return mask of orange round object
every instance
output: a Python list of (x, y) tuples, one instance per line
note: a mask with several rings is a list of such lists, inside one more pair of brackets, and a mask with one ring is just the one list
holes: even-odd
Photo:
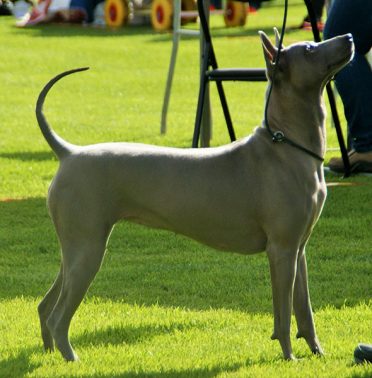
[(151, 8), (151, 22), (154, 29), (158, 31), (164, 31), (172, 29), (173, 19), (173, 2), (170, 0), (153, 0)]
[(106, 25), (112, 27), (119, 27), (127, 24), (129, 15), (129, 10), (127, 0), (105, 0), (104, 12)]
[(247, 9), (245, 3), (235, 1), (227, 0), (224, 15), (224, 19), (226, 27), (232, 27), (241, 26), (245, 25), (247, 16)]

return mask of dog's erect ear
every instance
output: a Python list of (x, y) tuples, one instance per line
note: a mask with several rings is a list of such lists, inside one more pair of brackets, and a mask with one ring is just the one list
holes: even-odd
[(278, 67), (275, 67), (275, 64), (278, 52), (278, 48), (272, 44), (268, 37), (263, 31), (259, 31), (260, 38), (261, 38), (264, 55), (266, 63), (267, 71), (267, 75), (269, 79), (273, 78), (274, 67), (282, 73), (285, 69), (285, 57), (282, 49)]
[(263, 31), (259, 31), (260, 38), (261, 38), (264, 55), (265, 60), (267, 69), (267, 74), (268, 78), (272, 79), (272, 74), (275, 64), (274, 65), (275, 61), (277, 55), (278, 49), (272, 44), (267, 36)]
[(263, 31), (259, 31), (260, 38), (261, 38), (264, 55), (268, 69), (275, 61), (276, 55), (278, 50), (277, 49), (271, 42), (267, 36)]
[[(277, 28), (275, 27), (272, 29), (274, 30), (275, 38), (275, 45), (278, 49), (279, 48), (280, 36), (280, 34)], [(283, 46), (282, 44), (282, 48), (285, 48), (284, 44)]]

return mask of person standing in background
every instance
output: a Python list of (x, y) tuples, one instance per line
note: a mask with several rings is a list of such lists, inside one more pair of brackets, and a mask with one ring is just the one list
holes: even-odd
[[(367, 172), (372, 173), (372, 69), (370, 60), (372, 52), (372, 0), (333, 0), (324, 29), (324, 39), (328, 39), (342, 34), (351, 33), (353, 37), (355, 46), (355, 53), (352, 61), (335, 76), (335, 83), (343, 103), (348, 129), (348, 138), (350, 150), (349, 159), (352, 172)], [(344, 172), (343, 162), (341, 158), (332, 158), (329, 163), (330, 169), (336, 172)]]

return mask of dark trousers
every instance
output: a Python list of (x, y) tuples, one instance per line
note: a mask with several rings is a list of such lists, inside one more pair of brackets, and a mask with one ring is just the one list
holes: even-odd
[(372, 48), (372, 0), (334, 0), (327, 19), (324, 31), (324, 38), (328, 39), (338, 35), (349, 33), (353, 35), (355, 46), (355, 54), (353, 60), (335, 76), (336, 86), (343, 102), (345, 114), (348, 126), (348, 134), (350, 146), (358, 152), (365, 152), (372, 151), (372, 70), (364, 55)]

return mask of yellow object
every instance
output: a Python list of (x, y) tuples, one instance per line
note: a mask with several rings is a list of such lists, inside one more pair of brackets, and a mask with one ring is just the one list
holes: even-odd
[(127, 0), (106, 0), (105, 3), (104, 12), (106, 25), (112, 27), (119, 27), (127, 24), (128, 20), (129, 13), (128, 4)]
[(228, 27), (242, 26), (245, 24), (247, 15), (247, 10), (245, 4), (246, 3), (228, 0), (226, 3), (225, 11), (224, 16), (225, 25)]
[(153, 0), (151, 10), (151, 22), (154, 29), (158, 31), (164, 31), (172, 29), (173, 19), (173, 2), (170, 0)]

